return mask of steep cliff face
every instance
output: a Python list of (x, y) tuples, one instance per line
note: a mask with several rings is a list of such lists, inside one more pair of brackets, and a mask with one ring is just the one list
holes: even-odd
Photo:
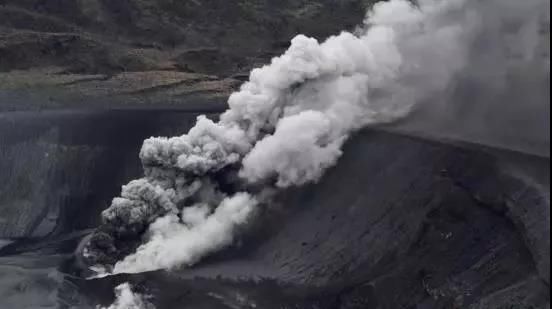
[(100, 210), (107, 206), (111, 198), (117, 194), (121, 185), (127, 180), (140, 175), (141, 169), (137, 154), (144, 138), (154, 135), (174, 134), (182, 132), (190, 126), (195, 119), (196, 114), (164, 113), (147, 111), (95, 112), (66, 112), (2, 114), (0, 118), (0, 198), (0, 238), (22, 238), (52, 236), (94, 227), (98, 224)]

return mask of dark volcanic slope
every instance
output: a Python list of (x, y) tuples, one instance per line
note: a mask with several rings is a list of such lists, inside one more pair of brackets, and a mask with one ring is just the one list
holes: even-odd
[(259, 224), (246, 233), (238, 246), (211, 258), (194, 268), (174, 273), (162, 272), (89, 282), (82, 287), (87, 291), (96, 291), (109, 302), (109, 283), (129, 280), (152, 295), (159, 308), (177, 308), (184, 303), (193, 302), (197, 308), (312, 308), (342, 309), (360, 308), (546, 308), (549, 301), (549, 160), (499, 151), (485, 152), (481, 148), (459, 147), (380, 132), (367, 131), (355, 137), (347, 146), (342, 160), (316, 185), (283, 194), (280, 205), (265, 211)]

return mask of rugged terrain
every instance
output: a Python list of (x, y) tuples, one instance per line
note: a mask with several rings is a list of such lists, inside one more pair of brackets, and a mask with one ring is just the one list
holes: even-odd
[[(32, 0), (0, 0), (0, 95), (23, 96), (16, 104), (0, 104), (0, 109), (107, 106), (101, 98), (110, 97), (109, 107), (145, 105), (166, 106), (181, 106), (192, 99), (223, 103), (225, 99), (247, 76), (251, 68), (264, 64), (287, 47), (291, 38), (300, 33), (322, 38), (345, 29), (351, 30), (362, 21), (370, 0), (325, 0), (321, 1), (303, 0), (250, 0), (228, 1), (223, 0), (191, 1), (161, 0), (157, 1), (135, 0), (114, 1), (98, 0), (58, 0), (54, 1)], [(30, 91), (39, 96), (39, 101), (26, 95)]]

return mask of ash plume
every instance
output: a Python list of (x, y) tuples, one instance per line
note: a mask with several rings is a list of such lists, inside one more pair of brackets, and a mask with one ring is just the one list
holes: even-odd
[(446, 93), (442, 96), (436, 96), (417, 106), (418, 111), (394, 127), (411, 134), (420, 134), (427, 136), (472, 142), (546, 157), (550, 157), (550, 1), (542, 0), (485, 0), (466, 3), (478, 12), (472, 26), (475, 30), (468, 45), (467, 65), (459, 72)]
[(132, 291), (131, 284), (125, 283), (116, 287), (115, 290), (116, 299), (114, 303), (108, 307), (98, 308), (101, 309), (155, 309), (155, 307), (151, 304), (141, 295)]
[(228, 99), (229, 108), (217, 122), (202, 116), (187, 134), (170, 138), (162, 137), (146, 139), (140, 153), (146, 176), (124, 186), (121, 194), (103, 214), (103, 223), (83, 252), (89, 264), (103, 267), (107, 274), (132, 273), (194, 265), (205, 256), (231, 244), (239, 226), (247, 223), (270, 199), (269, 191), (315, 182), (341, 157), (343, 144), (352, 133), (367, 126), (389, 123), (406, 117), (422, 103), (439, 98), (445, 98), (455, 80), (470, 69), (474, 55), (473, 46), (482, 33), (502, 30), (487, 27), (487, 20), (501, 19), (501, 10), (492, 11), (482, 0), (421, 0), (415, 3), (405, 0), (392, 0), (375, 4), (368, 13), (364, 23), (355, 33), (343, 32), (322, 42), (302, 35), (293, 38), (289, 49), (266, 66), (253, 70), (248, 81)]

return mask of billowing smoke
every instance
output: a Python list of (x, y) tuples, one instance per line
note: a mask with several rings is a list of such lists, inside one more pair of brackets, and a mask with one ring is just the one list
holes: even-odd
[[(195, 126), (185, 135), (169, 138), (152, 138), (145, 141), (140, 156), (144, 166), (145, 176), (124, 186), (122, 193), (103, 214), (104, 223), (92, 238), (85, 251), (89, 264), (105, 267), (107, 273), (131, 273), (193, 265), (207, 255), (231, 244), (239, 227), (245, 224), (270, 201), (271, 191), (317, 181), (340, 158), (342, 145), (353, 132), (367, 126), (392, 122), (406, 116), (420, 103), (444, 95), (458, 75), (470, 65), (473, 43), (484, 29), (485, 19), (501, 13), (483, 9), (478, 0), (420, 0), (415, 3), (405, 0), (393, 0), (375, 4), (368, 13), (364, 25), (354, 33), (344, 32), (323, 42), (300, 35), (293, 39), (289, 49), (266, 66), (252, 71), (249, 80), (228, 101), (229, 108), (217, 122), (200, 116)], [(142, 240), (135, 244), (131, 240)]]
[(402, 123), (396, 127), (411, 134), (420, 133), (427, 136), (472, 142), (550, 157), (550, 0), (486, 0), (484, 1), (469, 1), (469, 5), (477, 10), (478, 14), (474, 20), (472, 27), (476, 30), (469, 44), (468, 65), (460, 71), (444, 96), (436, 96), (419, 105), (417, 111)]
[(131, 286), (127, 282), (116, 287), (115, 290), (116, 299), (114, 303), (108, 307), (104, 307), (101, 309), (154, 309), (155, 307), (145, 300), (143, 296), (139, 294), (133, 292)]
[(134, 272), (141, 272), (180, 265), (192, 265), (196, 263), (206, 254), (232, 243), (235, 228), (246, 221), (256, 205), (256, 201), (247, 193), (238, 193), (223, 200), (218, 207), (211, 212), (208, 205), (198, 205), (183, 209), (180, 215), (168, 215), (160, 218), (150, 225), (149, 229), (148, 242), (138, 248), (137, 252), (129, 256), (115, 265), (114, 272), (119, 273)]

